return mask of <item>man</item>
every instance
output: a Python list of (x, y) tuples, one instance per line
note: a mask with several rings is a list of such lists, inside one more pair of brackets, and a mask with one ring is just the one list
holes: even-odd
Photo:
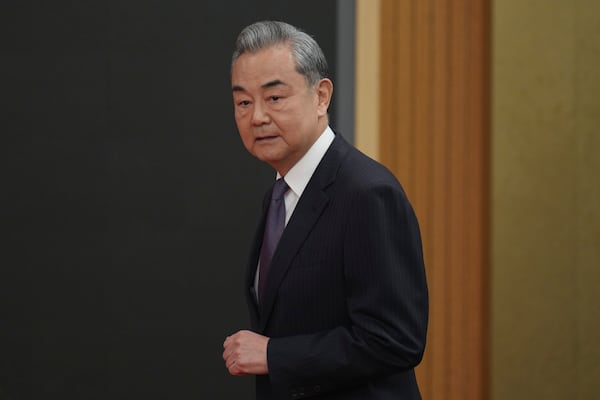
[(276, 169), (280, 194), (272, 196), (270, 190), (265, 198), (262, 222), (258, 228), (249, 261), (245, 285), (252, 330), (242, 330), (225, 339), (223, 357), (231, 375), (255, 374), (257, 399), (296, 399), (310, 397), (321, 399), (420, 399), (413, 368), (420, 362), (424, 351), (428, 314), (428, 299), (418, 223), (399, 183), (386, 168), (359, 152), (328, 126), (328, 108), (334, 87), (327, 77), (327, 64), (321, 49), (309, 35), (285, 23), (266, 21), (247, 26), (238, 36), (232, 62), (231, 77), (236, 122), (243, 144), (250, 153)]

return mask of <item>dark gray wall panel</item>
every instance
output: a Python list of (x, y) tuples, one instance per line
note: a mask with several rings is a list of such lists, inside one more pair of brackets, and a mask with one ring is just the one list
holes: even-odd
[(148, 1), (114, 0), (110, 1), (1, 2), (0, 9), (0, 227), (3, 236), (0, 255), (0, 399), (148, 399), (249, 398), (253, 379), (229, 377), (220, 356), (225, 335), (248, 325), (241, 283), (247, 252), (263, 194), (274, 173), (244, 151), (233, 121), (229, 80), (230, 55), (235, 35), (244, 25), (260, 18), (286, 19), (314, 34), (323, 46), (335, 72), (335, 1)]

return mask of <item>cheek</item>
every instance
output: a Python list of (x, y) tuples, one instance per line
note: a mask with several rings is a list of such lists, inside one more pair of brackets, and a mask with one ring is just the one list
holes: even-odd
[(236, 116), (235, 120), (240, 137), (244, 145), (248, 148), (251, 142), (251, 135), (252, 137), (251, 131), (247, 124), (244, 121), (244, 119), (241, 119)]
[(237, 127), (241, 134), (242, 131), (246, 131), (248, 130), (249, 122), (248, 118), (246, 117), (245, 113), (241, 112), (236, 112), (234, 113), (234, 117)]

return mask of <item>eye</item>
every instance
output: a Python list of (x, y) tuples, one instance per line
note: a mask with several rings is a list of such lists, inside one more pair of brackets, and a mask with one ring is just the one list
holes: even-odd
[(249, 100), (242, 100), (237, 103), (238, 105), (238, 106), (242, 107), (246, 107), (250, 105), (251, 104)]
[(269, 99), (273, 102), (278, 102), (281, 98), (280, 96), (274, 95), (272, 96), (270, 96)]

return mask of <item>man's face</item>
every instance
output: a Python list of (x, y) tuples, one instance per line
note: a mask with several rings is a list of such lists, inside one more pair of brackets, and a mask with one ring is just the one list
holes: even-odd
[(235, 62), (232, 69), (232, 82), (235, 119), (243, 144), (251, 154), (274, 167), (281, 175), (285, 175), (289, 170), (308, 150), (327, 126), (327, 109), (330, 100), (332, 88), (329, 80), (323, 79), (313, 88), (309, 87), (304, 77), (296, 71), (293, 58), (288, 45), (276, 45), (251, 53), (244, 53)]

